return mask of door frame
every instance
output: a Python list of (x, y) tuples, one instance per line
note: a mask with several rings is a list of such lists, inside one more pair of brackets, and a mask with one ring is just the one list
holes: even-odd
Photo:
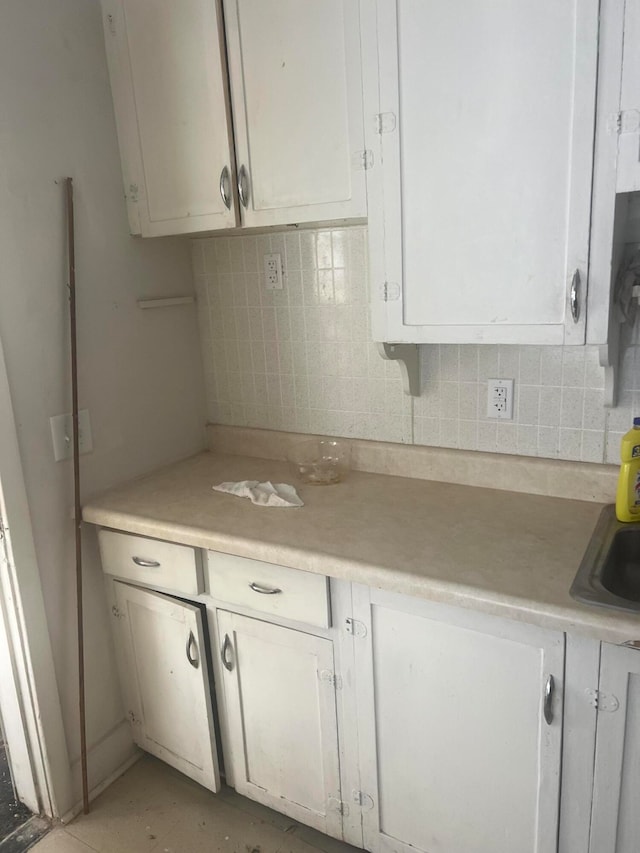
[(61, 818), (74, 804), (69, 757), (37, 558), (3, 347), (0, 340), (0, 519), (2, 539), (0, 553), (0, 703), (13, 780), (19, 799), (35, 812)]

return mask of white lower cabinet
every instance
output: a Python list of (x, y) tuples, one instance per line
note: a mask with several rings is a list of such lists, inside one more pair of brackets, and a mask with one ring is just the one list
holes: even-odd
[(223, 684), (229, 745), (234, 784), (237, 791), (334, 837), (342, 838), (342, 819), (340, 811), (340, 781), (333, 645), (332, 640), (218, 609), (217, 614), (219, 648), (223, 667)]
[[(351, 584), (253, 560), (210, 552), (207, 564), (207, 591), (184, 598), (184, 584), (200, 589), (200, 553), (181, 545), (103, 531), (100, 542), (114, 624), (119, 668), (132, 735), (137, 744), (215, 792), (221, 787), (213, 709), (213, 671), (227, 781), (240, 793), (327, 834), (379, 853), (639, 853), (640, 837), (640, 650), (609, 645), (459, 608)], [(145, 587), (153, 576), (173, 585), (177, 597)]]
[(220, 784), (213, 720), (210, 679), (201, 609), (196, 605), (153, 591), (114, 581), (115, 604), (112, 612), (114, 617), (116, 646), (119, 659), (122, 686), (133, 738), (138, 745), (213, 791), (219, 790)]
[(370, 808), (363, 810), (364, 847), (369, 851), (391, 853), (550, 853), (557, 850), (563, 702), (564, 635), (505, 620), (356, 586), (354, 590), (354, 651), (358, 708), (361, 786)]
[(590, 853), (637, 853), (640, 849), (640, 716), (640, 650), (602, 644), (598, 707), (595, 770), (591, 827)]

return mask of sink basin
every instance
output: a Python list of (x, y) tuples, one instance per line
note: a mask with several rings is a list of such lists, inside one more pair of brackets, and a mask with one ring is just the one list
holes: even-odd
[(569, 593), (577, 600), (586, 603), (640, 613), (640, 523), (621, 523), (617, 521), (614, 506), (607, 506), (601, 514)]

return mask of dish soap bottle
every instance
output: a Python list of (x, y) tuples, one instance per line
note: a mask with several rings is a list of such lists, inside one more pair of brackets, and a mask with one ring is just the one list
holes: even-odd
[(616, 515), (618, 520), (622, 522), (640, 521), (640, 416), (633, 419), (633, 427), (621, 439), (621, 464), (616, 497)]

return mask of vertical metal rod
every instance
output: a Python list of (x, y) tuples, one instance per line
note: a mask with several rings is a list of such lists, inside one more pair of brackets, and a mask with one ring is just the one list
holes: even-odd
[(77, 617), (79, 684), (79, 708), (83, 810), (85, 814), (89, 814), (86, 729), (83, 608), (82, 561), (80, 479), (78, 380), (76, 309), (75, 241), (74, 228), (73, 182), (69, 176), (65, 182), (66, 188), (69, 282), (72, 398), (74, 493), (75, 549), (76, 575)]

